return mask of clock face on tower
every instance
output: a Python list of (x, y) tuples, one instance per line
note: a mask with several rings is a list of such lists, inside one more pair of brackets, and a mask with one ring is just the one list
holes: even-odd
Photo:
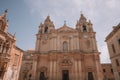
[(83, 35), (84, 38), (88, 38), (88, 35), (86, 34)]
[(45, 35), (44, 37), (45, 41), (47, 39), (47, 35)]

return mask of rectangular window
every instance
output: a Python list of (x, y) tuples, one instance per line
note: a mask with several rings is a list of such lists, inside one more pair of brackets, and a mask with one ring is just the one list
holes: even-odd
[(6, 67), (6, 63), (0, 63), (0, 80), (2, 78), (5, 72)]
[(2, 76), (2, 72), (4, 71), (0, 70), (0, 78)]
[(103, 68), (103, 72), (106, 72), (105, 68), (104, 70)]
[(15, 54), (14, 61), (14, 66), (17, 66), (18, 61), (19, 57), (19, 55)]
[(116, 59), (116, 65), (119, 66), (120, 65), (118, 59)]
[(120, 72), (118, 72), (118, 73), (120, 77)]
[(120, 46), (120, 39), (118, 39), (118, 43)]
[(113, 74), (113, 69), (111, 69), (111, 73)]
[(2, 46), (0, 42), (0, 53), (2, 53)]
[(115, 48), (113, 43), (112, 45), (112, 49), (114, 53), (116, 53)]

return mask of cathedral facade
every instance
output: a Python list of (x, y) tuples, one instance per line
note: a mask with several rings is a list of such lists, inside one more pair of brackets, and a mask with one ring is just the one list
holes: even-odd
[[(47, 17), (44, 22), (40, 24), (38, 32), (36, 35), (36, 46), (35, 50), (27, 51), (26, 52), (23, 57), (22, 67), (21, 70), (20, 75), (20, 79), (18, 80), (103, 80), (102, 67), (101, 69), (100, 59), (99, 57), (100, 53), (97, 48), (96, 38), (95, 36), (96, 32), (93, 30), (93, 26), (91, 22), (92, 21), (87, 21), (87, 20), (83, 14), (81, 14), (80, 19), (77, 21), (75, 29), (70, 27), (65, 24), (61, 27), (57, 29), (55, 29), (54, 23), (51, 21), (50, 16), (47, 16)], [(25, 70), (28, 69), (27, 71)]]

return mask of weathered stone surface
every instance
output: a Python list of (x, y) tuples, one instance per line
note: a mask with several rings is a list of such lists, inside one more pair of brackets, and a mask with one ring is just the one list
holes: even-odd
[(116, 80), (120, 80), (120, 22), (118, 25), (113, 27), (113, 29), (110, 33), (109, 35), (108, 33), (108, 37), (107, 35), (105, 42), (106, 40), (107, 44), (108, 48), (111, 61), (114, 73), (115, 79)]
[(23, 52), (23, 50), (22, 50), (16, 46), (16, 40), (15, 36), (12, 35), (8, 33), (7, 28), (8, 30), (8, 23), (6, 19), (6, 12), (8, 11), (5, 11), (0, 17), (0, 80), (18, 80), (20, 70), (22, 58)]

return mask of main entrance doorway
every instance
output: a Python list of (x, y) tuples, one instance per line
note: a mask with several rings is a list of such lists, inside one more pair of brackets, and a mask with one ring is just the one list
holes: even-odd
[(69, 80), (69, 71), (67, 70), (62, 70), (62, 80)]
[(41, 72), (40, 75), (40, 79), (38, 80), (45, 80), (45, 76), (44, 72)]
[(93, 75), (93, 73), (92, 72), (88, 72), (88, 80), (94, 80)]

